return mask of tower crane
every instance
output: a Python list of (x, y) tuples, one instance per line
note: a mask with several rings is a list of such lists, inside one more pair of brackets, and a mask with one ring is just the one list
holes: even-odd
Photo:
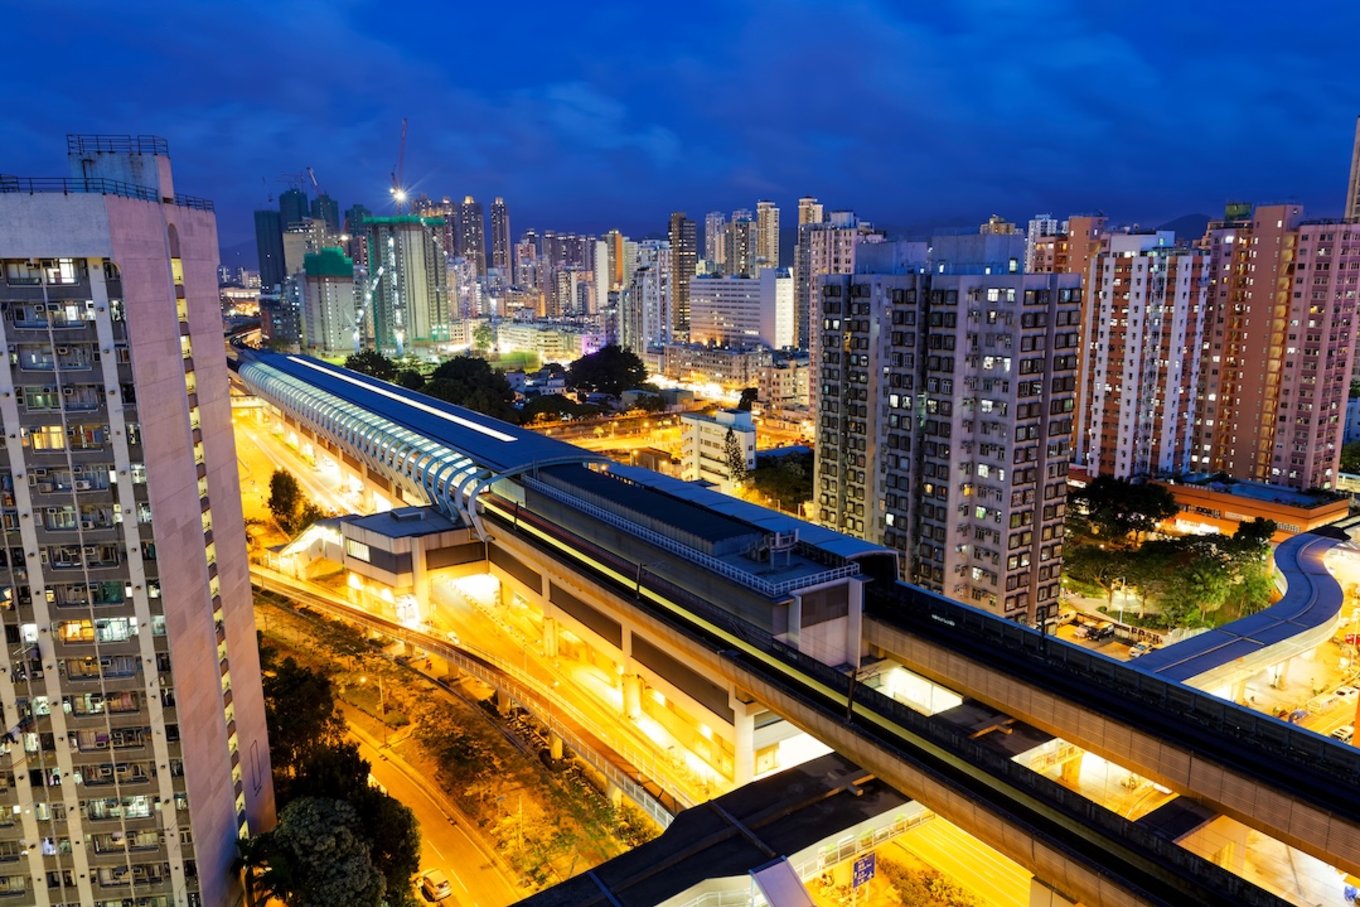
[(395, 168), (391, 174), (391, 185), (390, 192), (398, 215), (403, 213), (408, 194), (403, 184), (404, 157), (406, 147), (408, 128), (408, 118), (402, 118), (401, 126), (399, 150)]

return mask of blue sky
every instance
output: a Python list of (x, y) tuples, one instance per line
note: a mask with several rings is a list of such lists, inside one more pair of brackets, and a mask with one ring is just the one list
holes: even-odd
[(797, 195), (810, 194), (877, 223), (907, 227), (977, 223), (994, 211), (1010, 217), (1102, 210), (1119, 221), (1151, 224), (1189, 212), (1216, 213), (1226, 199), (1302, 202), (1314, 216), (1339, 215), (1360, 94), (1355, 38), (1360, 32), (1360, 4), (1325, 0), (1290, 7), (1257, 1), (1139, 5), (1104, 2), (960, 0), (945, 2), (538, 2), (498, 3), (251, 0), (111, 3), (56, 1), (7, 5), (6, 78), (10, 107), (0, 124), (0, 173), (62, 174), (66, 132), (155, 133), (168, 138), (180, 190), (216, 199), (224, 246), (251, 239), (250, 212), (288, 185), (280, 175), (313, 166), (323, 186), (342, 203), (384, 204), (402, 117), (410, 118), (406, 181), (429, 195), (505, 196), (516, 236), (527, 227), (596, 232), (616, 225), (635, 236), (663, 230), (669, 211), (731, 210), (770, 196), (790, 213)]

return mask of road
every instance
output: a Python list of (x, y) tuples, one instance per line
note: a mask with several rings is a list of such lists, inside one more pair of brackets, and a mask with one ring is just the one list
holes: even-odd
[(476, 841), (463, 830), (467, 820), (414, 769), (401, 760), (398, 752), (378, 746), (378, 741), (351, 722), (348, 735), (358, 743), (361, 755), (371, 763), (373, 776), (391, 796), (412, 809), (420, 825), (421, 837), (421, 871), (439, 867), (450, 877), (459, 907), (500, 907), (517, 902), (524, 895), (508, 882)]
[(1030, 904), (1031, 872), (939, 816), (899, 836), (893, 844), (911, 853), (981, 898), (990, 907), (1026, 907)]

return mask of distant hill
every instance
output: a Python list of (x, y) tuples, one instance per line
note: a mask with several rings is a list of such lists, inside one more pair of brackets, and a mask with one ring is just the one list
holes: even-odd
[(1174, 232), (1178, 240), (1195, 240), (1203, 236), (1210, 220), (1210, 216), (1199, 213), (1183, 215), (1159, 226), (1156, 230), (1168, 230)]
[(257, 250), (255, 241), (251, 240), (220, 248), (221, 264), (228, 267), (245, 267), (251, 270), (258, 270)]

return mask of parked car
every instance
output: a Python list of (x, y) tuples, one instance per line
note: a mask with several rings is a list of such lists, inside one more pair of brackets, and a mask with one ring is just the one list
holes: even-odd
[(432, 901), (441, 901), (453, 895), (450, 882), (446, 874), (441, 869), (431, 869), (421, 876), (421, 890), (426, 899)]
[(1348, 744), (1352, 741), (1354, 734), (1354, 725), (1345, 725), (1334, 730), (1330, 736), (1337, 741)]
[(1334, 695), (1338, 698), (1348, 701), (1354, 699), (1360, 692), (1356, 687), (1347, 685), (1336, 688)]
[(1139, 657), (1151, 651), (1153, 647), (1149, 644), (1145, 642), (1138, 642), (1129, 648), (1129, 658), (1131, 659)]
[(1113, 624), (1105, 624), (1090, 631), (1088, 638), (1094, 641), (1102, 641), (1110, 639), (1115, 635), (1115, 628)]

